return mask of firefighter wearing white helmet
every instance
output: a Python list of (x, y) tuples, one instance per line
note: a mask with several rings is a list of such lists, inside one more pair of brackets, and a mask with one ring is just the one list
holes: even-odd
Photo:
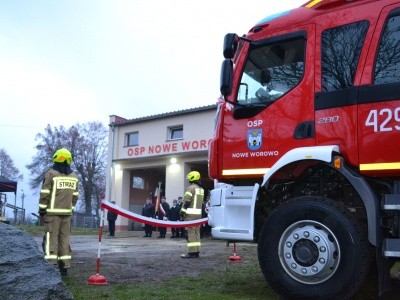
[[(186, 222), (188, 220), (193, 220), (200, 219), (201, 217), (202, 210), (201, 210), (204, 197), (204, 190), (201, 186), (200, 178), (201, 179), (200, 173), (196, 171), (191, 171), (193, 172), (188, 173), (187, 178), (190, 184), (186, 191), (184, 195), (184, 199), (183, 204), (181, 210), (181, 214)], [(193, 226), (187, 228), (187, 241), (188, 253), (181, 256), (183, 258), (199, 258), (200, 249), (201, 245), (200, 234), (200, 226)]]
[(67, 269), (70, 268), (71, 262), (70, 236), (71, 222), (71, 217), (78, 198), (78, 177), (71, 169), (72, 154), (65, 147), (56, 151), (53, 156), (53, 165), (51, 169), (46, 172), (40, 193), (39, 208), (39, 215), (43, 218), (45, 231), (44, 246), (44, 253), (45, 257), (50, 263), (59, 268), (62, 275), (67, 275)]

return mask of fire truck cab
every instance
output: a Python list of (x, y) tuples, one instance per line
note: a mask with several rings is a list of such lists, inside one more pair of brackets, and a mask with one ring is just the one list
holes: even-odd
[(386, 0), (312, 0), (298, 8), (268, 17), (258, 23), (246, 35), (226, 34), (224, 42), (220, 89), (222, 94), (218, 109), (214, 136), (209, 148), (209, 174), (215, 183), (211, 196), (208, 216), (214, 237), (234, 241), (257, 241), (260, 266), (267, 281), (279, 294), (291, 298), (322, 299), (349, 299), (361, 288), (368, 274), (376, 272), (379, 296), (390, 289), (390, 268), (400, 255), (400, 1)]

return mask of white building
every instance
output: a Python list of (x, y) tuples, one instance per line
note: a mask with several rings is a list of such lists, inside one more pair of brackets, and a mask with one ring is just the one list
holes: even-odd
[[(167, 202), (171, 204), (173, 200), (183, 195), (188, 184), (186, 177), (187, 173), (193, 170), (199, 171), (202, 177), (203, 184), (206, 190), (210, 190), (213, 186), (212, 182), (208, 177), (208, 154), (209, 142), (213, 135), (216, 110), (216, 105), (207, 106), (128, 120), (114, 115), (110, 116), (109, 144), (108, 155), (108, 168), (111, 172), (107, 175), (106, 200), (115, 201), (118, 206), (136, 213), (141, 214), (144, 201), (150, 194), (153, 198), (157, 187), (161, 185), (161, 195), (165, 195)], [(116, 224), (116, 230), (136, 230), (141, 229), (141, 224), (134, 223), (126, 218), (118, 217)]]

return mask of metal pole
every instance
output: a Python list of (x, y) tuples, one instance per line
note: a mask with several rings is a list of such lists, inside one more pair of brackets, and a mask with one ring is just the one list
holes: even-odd
[(16, 206), (17, 208), (16, 203), (16, 194), (13, 196), (15, 196), (14, 199), (14, 223), (13, 221), (14, 225), (18, 223), (16, 223), (17, 221), (17, 211)]
[(22, 224), (25, 224), (25, 216), (24, 203), (24, 199), (25, 197), (23, 189), (21, 192), (22, 192), (21, 196), (22, 202), (22, 214), (23, 212), (22, 220)]
[(102, 235), (102, 231), (104, 224), (104, 219), (105, 211), (102, 207), (101, 219), (100, 222), (99, 235), (98, 254), (96, 262), (96, 274), (89, 277), (88, 280), (88, 284), (93, 285), (106, 285), (107, 283), (105, 276), (99, 274), (100, 272), (100, 257), (101, 245)]

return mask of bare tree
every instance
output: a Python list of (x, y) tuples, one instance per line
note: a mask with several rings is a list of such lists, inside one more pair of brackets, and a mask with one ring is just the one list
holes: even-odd
[(52, 157), (55, 151), (60, 148), (64, 147), (68, 148), (70, 136), (68, 136), (67, 131), (63, 126), (53, 128), (48, 124), (43, 133), (37, 133), (35, 140), (40, 142), (36, 145), (37, 153), (30, 164), (26, 165), (26, 167), (30, 172), (31, 177), (30, 184), (31, 188), (40, 188), (44, 178), (46, 172), (52, 165)]
[(39, 188), (46, 172), (52, 165), (52, 156), (57, 149), (64, 147), (68, 149), (73, 155), (73, 159), (71, 165), (73, 169), (77, 171), (80, 184), (80, 200), (83, 200), (80, 206), (85, 210), (85, 213), (90, 214), (94, 211), (98, 214), (99, 201), (100, 197), (105, 191), (105, 173), (107, 149), (107, 136), (108, 132), (104, 125), (99, 122), (88, 122), (90, 123), (77, 124), (67, 129), (62, 126), (53, 128), (49, 125), (45, 128), (44, 133), (37, 134), (36, 139), (39, 143), (35, 146), (38, 151), (37, 155), (33, 158), (32, 163), (26, 166), (30, 172), (31, 178), (30, 184), (32, 188)]
[(15, 167), (14, 162), (4, 149), (0, 149), (0, 176), (6, 177), (7, 179), (15, 181), (19, 181), (23, 180), (23, 176), (18, 169), (18, 168)]
[(79, 174), (80, 179), (84, 194), (84, 203), (86, 213), (92, 213), (94, 210), (98, 216), (99, 203), (100, 195), (105, 193), (105, 175), (107, 151), (107, 140), (108, 132), (104, 126), (100, 123), (93, 122), (75, 126), (75, 135), (74, 144), (70, 146), (74, 153), (74, 162)]

